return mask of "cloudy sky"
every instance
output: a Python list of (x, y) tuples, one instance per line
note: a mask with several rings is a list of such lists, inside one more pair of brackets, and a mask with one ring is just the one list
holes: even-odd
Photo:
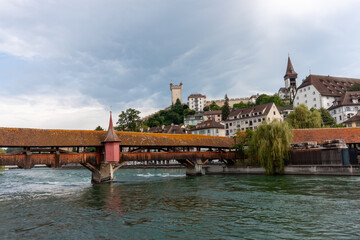
[(226, 93), (230, 97), (246, 97), (256, 93), (274, 93), (284, 85), (283, 78), (289, 53), (300, 83), (310, 72), (314, 74), (360, 78), (360, 1), (303, 0), (299, 1), (277, 0), (216, 0), (73, 0), (69, 1), (41, 0), (0, 0), (0, 127), (17, 127), (63, 129), (93, 129), (99, 125), (107, 128), (108, 112), (111, 108), (115, 115), (128, 108), (137, 108), (143, 116), (170, 105), (171, 99), (169, 85), (171, 81), (175, 84), (183, 82), (183, 100), (191, 93), (203, 93), (210, 99), (222, 99)]

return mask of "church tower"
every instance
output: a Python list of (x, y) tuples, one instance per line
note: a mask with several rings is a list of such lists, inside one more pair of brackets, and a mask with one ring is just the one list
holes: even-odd
[(287, 94), (286, 94), (289, 99), (290, 99), (290, 103), (293, 103), (297, 90), (297, 74), (294, 69), (290, 59), (290, 56), (288, 56), (288, 61), (286, 71), (286, 73), (284, 77), (285, 85), (285, 87)]
[(171, 83), (170, 82), (170, 87), (172, 99), (172, 105), (174, 105), (175, 104), (177, 99), (179, 99), (181, 103), (182, 101), (182, 96), (181, 98), (182, 92), (182, 87), (183, 85), (181, 81), (180, 85), (174, 85)]
[(290, 88), (294, 88), (296, 91), (297, 87), (297, 73), (295, 72), (289, 56), (288, 57), (288, 61), (286, 71), (286, 73), (284, 77), (285, 83), (285, 88), (290, 90)]

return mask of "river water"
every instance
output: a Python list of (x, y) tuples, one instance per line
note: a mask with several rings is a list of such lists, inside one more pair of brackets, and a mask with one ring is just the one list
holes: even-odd
[(360, 177), (290, 176), (219, 175), (196, 177), (186, 177), (183, 169), (120, 169), (116, 174), (117, 183), (92, 185), (90, 181), (90, 172), (82, 169), (70, 170), (34, 169), (30, 170), (11, 170), (0, 173), (0, 239), (306, 239), (360, 239)]

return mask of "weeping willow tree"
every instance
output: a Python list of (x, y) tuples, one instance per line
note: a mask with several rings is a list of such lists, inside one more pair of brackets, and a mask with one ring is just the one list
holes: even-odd
[(277, 171), (282, 174), (284, 170), (284, 162), (289, 156), (290, 145), (292, 137), (292, 132), (287, 122), (282, 122), (274, 121), (270, 123), (265, 123), (259, 126), (256, 130), (249, 143), (249, 158), (253, 164), (259, 163), (266, 170), (266, 174), (271, 175)]

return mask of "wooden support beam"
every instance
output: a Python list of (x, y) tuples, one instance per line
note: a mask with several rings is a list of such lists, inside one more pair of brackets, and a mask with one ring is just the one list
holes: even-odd
[(98, 171), (98, 169), (94, 167), (94, 166), (87, 162), (84, 164), (91, 169), (95, 171)]
[(32, 155), (31, 151), (27, 150), (26, 153), (26, 159), (24, 164), (24, 168), (26, 169), (30, 169), (31, 167), (31, 153)]
[(60, 154), (59, 149), (57, 146), (57, 150), (55, 154), (55, 162), (54, 167), (56, 168), (60, 167)]
[(194, 163), (187, 159), (185, 159), (190, 165), (194, 167), (196, 165)]
[(127, 163), (129, 161), (124, 161), (126, 162), (123, 162), (116, 166), (113, 170), (113, 172), (114, 172), (121, 167)]
[(201, 164), (204, 165), (210, 160), (208, 159)]

